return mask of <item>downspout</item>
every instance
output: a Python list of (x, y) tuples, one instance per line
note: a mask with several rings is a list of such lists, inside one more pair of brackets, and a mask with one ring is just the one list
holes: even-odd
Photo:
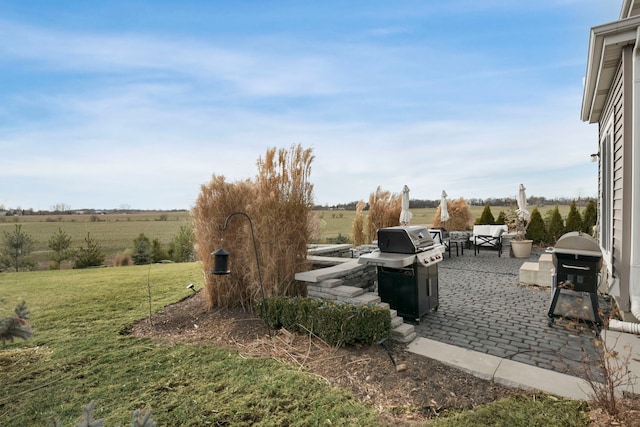
[[(630, 234), (631, 243), (630, 258), (629, 291), (631, 304), (630, 311), (640, 321), (640, 26), (636, 31), (636, 39), (633, 51), (632, 78), (632, 97), (633, 101), (632, 108), (632, 141), (631, 145), (632, 165), (632, 180)], [(640, 334), (640, 323), (625, 322), (610, 320), (609, 325), (610, 329)]]

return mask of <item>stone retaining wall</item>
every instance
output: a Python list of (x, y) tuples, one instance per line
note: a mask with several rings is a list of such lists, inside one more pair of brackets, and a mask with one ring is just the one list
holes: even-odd
[[(356, 259), (347, 259), (341, 258), (347, 261), (341, 263), (295, 274), (296, 281), (306, 282), (309, 284), (316, 284), (323, 281), (331, 279), (341, 279), (342, 285), (361, 288), (366, 292), (371, 292), (375, 290), (375, 283), (377, 279), (377, 271), (375, 266), (358, 264)], [(309, 256), (311, 264), (322, 262), (318, 260), (314, 258), (326, 258)]]

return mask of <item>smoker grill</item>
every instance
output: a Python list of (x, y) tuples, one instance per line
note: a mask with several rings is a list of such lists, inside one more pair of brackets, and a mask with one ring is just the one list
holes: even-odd
[(444, 246), (434, 241), (427, 228), (420, 226), (399, 226), (379, 229), (377, 233), (378, 241), (378, 249), (369, 254), (361, 255), (358, 261), (360, 264), (373, 265), (377, 266), (378, 284), (378, 293), (382, 301), (388, 303), (392, 309), (397, 310), (398, 314), (406, 320), (418, 322), (423, 315), (438, 308), (438, 263), (442, 261), (443, 257)]
[[(562, 317), (583, 320), (595, 325), (597, 334), (602, 324), (598, 311), (598, 277), (602, 264), (602, 254), (598, 242), (590, 236), (579, 232), (572, 232), (564, 234), (557, 242), (555, 246), (546, 251), (553, 253), (553, 261), (555, 269), (552, 297), (548, 312), (549, 326), (553, 324), (556, 317)], [(587, 297), (590, 302), (590, 313), (588, 306), (584, 304)]]

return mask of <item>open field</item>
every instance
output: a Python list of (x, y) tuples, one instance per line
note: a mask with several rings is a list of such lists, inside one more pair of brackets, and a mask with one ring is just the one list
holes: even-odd
[[(143, 232), (151, 240), (158, 239), (165, 247), (178, 232), (181, 226), (190, 224), (190, 213), (186, 211), (176, 211), (174, 212), (154, 212), (129, 214), (81, 215), (33, 215), (14, 217), (0, 217), (0, 238), (3, 231), (12, 232), (16, 224), (22, 225), (22, 231), (30, 235), (34, 241), (34, 248), (30, 256), (38, 262), (40, 269), (47, 269), (50, 262), (49, 257), (48, 240), (60, 228), (72, 238), (72, 248), (82, 246), (88, 233), (99, 242), (107, 258), (106, 264), (111, 266), (113, 257), (132, 247), (134, 238)], [(320, 220), (320, 230), (319, 239), (320, 243), (342, 236), (351, 239), (353, 221), (355, 217), (355, 211), (337, 210), (320, 210), (316, 212)], [(437, 208), (411, 209), (413, 216), (411, 224), (432, 224)], [(470, 206), (471, 211), (476, 218), (480, 216), (484, 206)], [(569, 210), (569, 205), (560, 205), (561, 216), (566, 217)], [(542, 215), (554, 208), (554, 206), (539, 207)], [(496, 217), (503, 208), (499, 207), (492, 207), (492, 213)]]
[(3, 231), (12, 232), (16, 224), (22, 225), (22, 232), (29, 234), (34, 239), (34, 245), (31, 257), (37, 261), (41, 269), (48, 269), (48, 256), (49, 252), (48, 243), (49, 238), (60, 229), (67, 233), (72, 239), (72, 247), (76, 248), (82, 245), (88, 233), (99, 242), (108, 262), (111, 257), (133, 247), (133, 239), (142, 232), (152, 240), (157, 238), (165, 247), (178, 232), (181, 226), (189, 224), (190, 214), (186, 211), (160, 212), (134, 214), (78, 215), (33, 215), (14, 217), (0, 217), (0, 238)]

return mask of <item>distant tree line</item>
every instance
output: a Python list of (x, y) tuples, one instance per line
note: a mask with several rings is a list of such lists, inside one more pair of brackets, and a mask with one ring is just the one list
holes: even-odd
[(129, 214), (156, 212), (168, 212), (170, 213), (187, 211), (184, 209), (157, 210), (147, 210), (126, 208), (112, 209), (95, 209), (91, 208), (83, 209), (72, 209), (67, 205), (62, 203), (54, 205), (48, 210), (35, 210), (32, 208), (25, 209), (20, 207), (12, 208), (6, 208), (2, 205), (0, 205), (0, 217), (44, 215), (77, 215), (81, 214), (90, 215)]
[[(574, 201), (578, 207), (585, 207), (591, 198), (570, 199), (572, 198), (549, 198), (537, 196), (531, 196), (527, 198), (527, 204), (532, 207), (542, 207), (552, 205), (569, 205)], [(489, 205), (497, 207), (504, 206), (511, 206), (517, 201), (513, 198), (470, 198), (465, 201), (470, 206), (482, 206)], [(411, 208), (419, 209), (422, 208), (437, 208), (440, 203), (440, 199), (431, 200), (423, 199), (411, 199), (410, 204)], [(324, 206), (316, 205), (313, 209), (320, 210), (331, 209), (353, 211), (357, 210), (359, 201), (339, 204), (331, 206)], [(369, 210), (369, 203), (364, 203), (363, 211)]]

